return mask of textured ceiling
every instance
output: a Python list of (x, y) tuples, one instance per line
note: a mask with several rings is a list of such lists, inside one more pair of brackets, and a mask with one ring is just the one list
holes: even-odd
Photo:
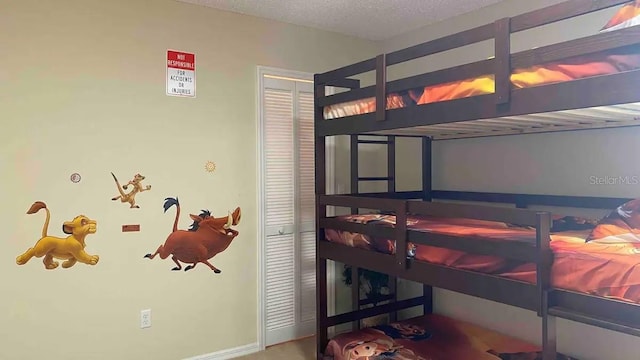
[(176, 0), (181, 2), (207, 6), (218, 9), (250, 15), (284, 22), (318, 28), (350, 35), (371, 40), (384, 40), (422, 26), (500, 2), (502, 0)]

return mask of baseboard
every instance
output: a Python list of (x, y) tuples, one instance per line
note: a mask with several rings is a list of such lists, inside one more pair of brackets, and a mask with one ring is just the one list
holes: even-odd
[(223, 360), (232, 359), (243, 356), (251, 354), (258, 352), (260, 348), (258, 343), (254, 343), (234, 348), (227, 349), (207, 354), (197, 356), (183, 360)]

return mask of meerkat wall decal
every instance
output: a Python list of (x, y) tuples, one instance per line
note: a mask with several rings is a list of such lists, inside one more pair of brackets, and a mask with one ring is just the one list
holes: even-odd
[[(113, 201), (119, 200), (123, 203), (129, 203), (131, 208), (139, 208), (140, 206), (136, 204), (136, 195), (141, 192), (151, 190), (151, 185), (142, 186), (142, 182), (146, 177), (138, 173), (134, 175), (133, 179), (128, 182), (128, 183), (121, 186), (118, 180), (112, 171), (111, 174), (116, 183), (119, 195), (112, 198)], [(127, 190), (130, 184), (133, 188), (127, 193), (123, 190)]]

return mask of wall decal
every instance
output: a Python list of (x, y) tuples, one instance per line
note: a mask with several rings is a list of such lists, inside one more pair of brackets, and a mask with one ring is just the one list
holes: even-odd
[(24, 265), (33, 257), (44, 257), (43, 261), (45, 268), (51, 270), (57, 268), (59, 264), (53, 259), (65, 260), (62, 264), (62, 268), (70, 268), (78, 262), (91, 265), (96, 265), (99, 260), (99, 255), (91, 255), (84, 251), (86, 235), (97, 233), (97, 222), (83, 215), (78, 215), (72, 220), (63, 223), (62, 227), (63, 233), (70, 235), (65, 238), (50, 236), (48, 234), (48, 227), (50, 220), (50, 212), (45, 203), (37, 200), (30, 208), (26, 214), (34, 214), (43, 209), (46, 211), (46, 217), (42, 231), (42, 237), (36, 242), (34, 246), (16, 258), (17, 265)]
[(185, 271), (193, 269), (199, 262), (206, 265), (217, 274), (222, 272), (208, 261), (212, 258), (227, 249), (239, 232), (231, 228), (240, 222), (241, 214), (240, 206), (236, 208), (233, 213), (229, 212), (228, 216), (216, 218), (207, 210), (203, 210), (200, 215), (190, 215), (193, 222), (189, 230), (181, 230), (177, 229), (180, 213), (180, 206), (178, 198), (166, 198), (163, 206), (165, 212), (174, 205), (176, 206), (176, 215), (172, 231), (168, 236), (164, 244), (159, 246), (154, 254), (145, 254), (145, 258), (154, 259), (158, 254), (162, 260), (170, 256), (176, 265), (172, 270), (177, 271), (182, 269), (182, 263), (191, 264), (185, 267)]
[(140, 231), (140, 225), (138, 224), (130, 224), (128, 225), (122, 225), (122, 232), (135, 232)]
[(80, 174), (76, 173), (74, 173), (70, 176), (70, 180), (74, 183), (76, 183), (80, 182), (81, 178)]
[(207, 161), (205, 165), (205, 170), (208, 172), (214, 172), (216, 169), (216, 165), (215, 163), (211, 161)]
[[(111, 175), (112, 175), (116, 183), (120, 195), (112, 198), (114, 201), (119, 199), (123, 203), (129, 203), (131, 208), (139, 208), (139, 205), (136, 204), (136, 194), (152, 189), (150, 184), (145, 187), (142, 186), (142, 182), (146, 177), (139, 173), (133, 176), (135, 177), (126, 184), (121, 186), (115, 175), (111, 171)], [(129, 185), (133, 186), (130, 192), (126, 193), (122, 190), (127, 190)]]

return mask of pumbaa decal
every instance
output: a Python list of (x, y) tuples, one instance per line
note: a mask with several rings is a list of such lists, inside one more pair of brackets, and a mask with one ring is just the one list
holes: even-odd
[(164, 244), (159, 246), (154, 254), (145, 254), (145, 258), (154, 259), (158, 254), (162, 260), (170, 256), (176, 266), (172, 270), (177, 271), (182, 269), (182, 263), (190, 264), (183, 269), (186, 271), (191, 270), (199, 263), (203, 263), (216, 273), (220, 274), (221, 270), (212, 265), (209, 260), (229, 247), (231, 243), (239, 233), (230, 227), (238, 225), (241, 217), (241, 210), (239, 206), (227, 216), (218, 218), (211, 216), (210, 212), (205, 210), (199, 215), (190, 215), (193, 222), (189, 230), (181, 230), (177, 229), (180, 213), (180, 205), (177, 198), (166, 198), (164, 205), (165, 212), (174, 205), (176, 206), (176, 215), (172, 231), (168, 236)]

